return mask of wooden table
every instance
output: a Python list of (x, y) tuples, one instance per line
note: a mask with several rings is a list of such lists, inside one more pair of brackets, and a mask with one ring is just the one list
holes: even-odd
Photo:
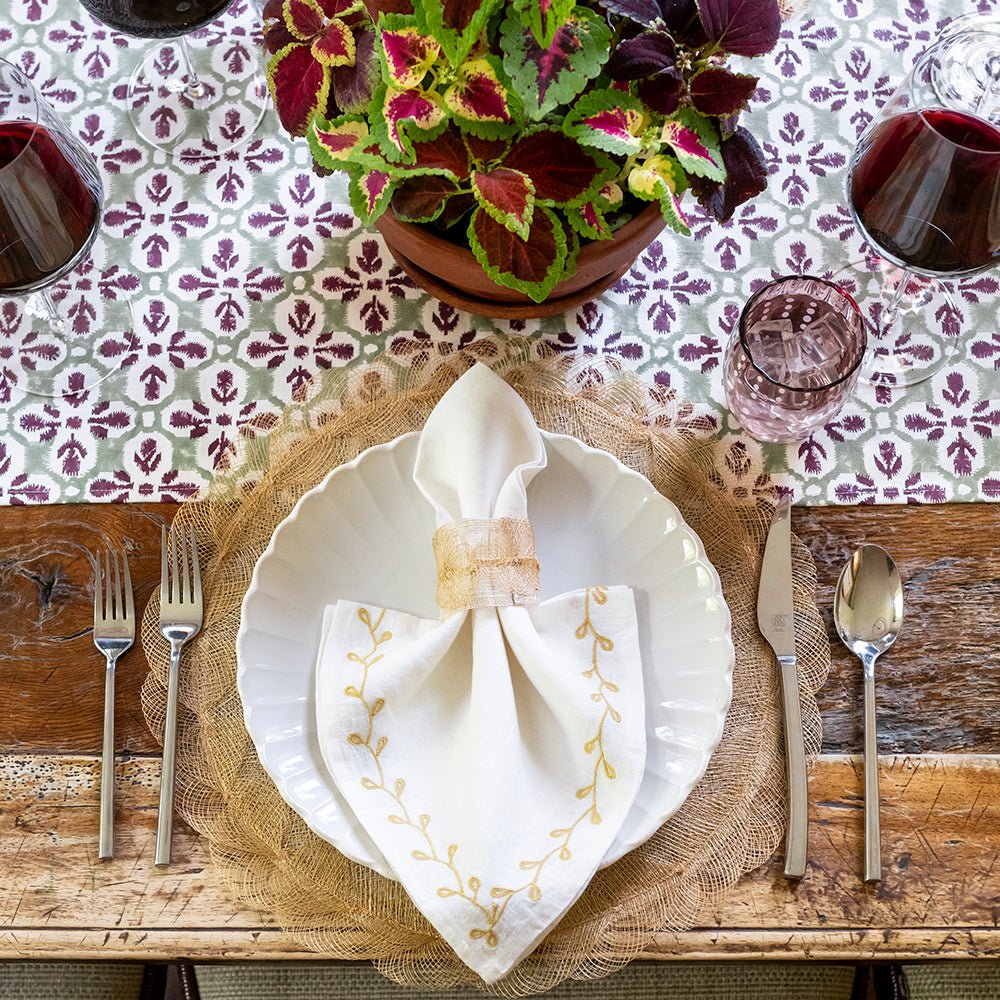
[[(937, 508), (796, 508), (792, 526), (811, 549), (819, 568), (818, 604), (826, 611), (834, 667), (821, 697), (825, 751), (810, 770), (810, 870), (798, 886), (784, 880), (780, 856), (746, 878), (693, 931), (657, 934), (644, 958), (810, 958), (842, 961), (1000, 956), (1000, 507), (959, 503)], [(0, 958), (261, 959), (312, 957), (263, 915), (236, 903), (217, 877), (198, 838), (180, 822), (174, 828), (174, 864), (164, 872), (152, 866), (160, 754), (139, 710), (138, 691), (147, 666), (138, 645), (119, 662), (117, 696), (119, 762), (116, 810), (116, 858), (97, 862), (98, 805), (104, 664), (91, 639), (92, 596), (87, 552), (108, 543), (124, 543), (130, 554), (137, 608), (143, 607), (159, 577), (159, 526), (176, 512), (170, 505), (78, 506), (0, 510)], [(901, 640), (879, 664), (883, 881), (875, 888), (862, 884), (861, 672), (858, 664), (838, 643), (829, 613), (833, 588), (846, 555), (862, 541), (882, 543), (894, 554), (906, 582), (906, 616)]]

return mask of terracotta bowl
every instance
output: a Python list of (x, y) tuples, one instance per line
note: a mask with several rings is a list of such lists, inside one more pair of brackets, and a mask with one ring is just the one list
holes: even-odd
[(618, 230), (611, 241), (594, 241), (583, 244), (574, 275), (556, 285), (546, 300), (539, 304), (518, 291), (496, 284), (485, 273), (469, 249), (449, 242), (422, 226), (398, 220), (390, 210), (375, 223), (397, 263), (415, 283), (443, 301), (472, 313), (494, 318), (533, 318), (557, 314), (573, 308), (601, 293), (625, 273), (645, 247), (661, 232), (665, 225), (658, 204), (652, 203), (633, 219)]

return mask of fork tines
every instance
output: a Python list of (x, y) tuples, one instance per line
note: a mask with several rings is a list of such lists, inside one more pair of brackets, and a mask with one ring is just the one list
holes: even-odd
[(132, 588), (127, 557), (122, 551), (110, 550), (103, 554), (99, 550), (94, 557), (95, 567), (94, 612), (95, 642), (99, 627), (115, 624), (124, 624), (130, 621), (134, 622), (134, 612)]
[(197, 550), (197, 537), (193, 527), (188, 531), (173, 525), (169, 531), (162, 526), (161, 582), (160, 593), (161, 611), (164, 606), (191, 605), (201, 602), (201, 588), (200, 571)]

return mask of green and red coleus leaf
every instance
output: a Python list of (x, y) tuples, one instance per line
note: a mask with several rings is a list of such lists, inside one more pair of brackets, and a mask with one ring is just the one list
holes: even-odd
[(564, 132), (586, 146), (591, 146), (618, 155), (629, 156), (639, 153), (643, 146), (643, 133), (649, 120), (641, 101), (626, 92), (615, 89), (586, 92), (576, 103), (565, 119), (563, 127)]
[(437, 220), (442, 214), (451, 198), (461, 192), (454, 181), (446, 176), (428, 175), (421, 175), (406, 178), (397, 186), (392, 197), (392, 206), (395, 213), (401, 220), (416, 223), (427, 223)]
[(391, 202), (395, 186), (395, 182), (387, 172), (372, 168), (359, 167), (351, 169), (348, 187), (349, 198), (353, 211), (364, 224), (371, 224), (384, 212)]
[(355, 61), (355, 39), (351, 30), (343, 20), (335, 18), (328, 22), (324, 31), (312, 41), (311, 51), (315, 59), (324, 66), (331, 67), (353, 65)]
[(308, 133), (308, 140), (313, 157), (321, 166), (331, 170), (342, 169), (346, 163), (356, 162), (357, 153), (369, 145), (370, 140), (368, 124), (359, 116), (343, 116), (331, 121), (315, 118)]
[(710, 116), (721, 117), (732, 115), (746, 106), (755, 92), (759, 80), (756, 76), (735, 73), (723, 67), (711, 66), (696, 73), (690, 82), (689, 90), (692, 106), (701, 114)]
[(355, 56), (353, 64), (332, 67), (332, 91), (338, 108), (343, 112), (358, 113), (365, 111), (380, 80), (381, 72), (376, 52), (374, 28), (362, 27), (354, 30)]
[(309, 45), (296, 42), (283, 47), (270, 58), (267, 71), (268, 86), (282, 125), (292, 136), (304, 136), (315, 114), (325, 111), (331, 86), (330, 69), (315, 58)]
[(577, 6), (570, 17), (558, 28), (549, 46), (540, 46), (531, 31), (520, 22), (513, 9), (509, 10), (501, 26), (501, 46), (504, 52), (503, 66), (523, 104), (527, 115), (535, 120), (540, 120), (561, 103), (567, 103), (574, 99), (588, 81), (599, 75), (610, 50), (611, 32), (603, 18), (586, 8)]
[(618, 168), (605, 158), (582, 148), (574, 139), (554, 129), (543, 129), (524, 136), (514, 142), (503, 159), (503, 165), (525, 173), (531, 180), (534, 187), (536, 200), (544, 204), (563, 206), (579, 203), (589, 199), (606, 183), (609, 174)]
[(593, 240), (610, 239), (613, 235), (612, 229), (606, 218), (607, 213), (621, 205), (624, 196), (620, 186), (615, 182), (609, 182), (603, 186), (594, 198), (579, 205), (571, 206), (565, 210), (566, 217), (573, 229), (580, 235)]
[(389, 160), (413, 163), (414, 158), (413, 142), (433, 139), (447, 127), (447, 116), (438, 95), (433, 92), (418, 89), (406, 90), (384, 87), (379, 90), (373, 99), (374, 106), (382, 109), (373, 133)]
[(471, 174), (470, 154), (462, 134), (454, 125), (449, 125), (442, 133), (432, 140), (424, 142), (414, 142), (412, 147), (413, 153), (412, 168), (414, 172), (418, 170), (430, 174), (440, 174), (452, 177), (458, 180), (467, 180)]
[(483, 208), (477, 208), (469, 222), (467, 233), (470, 248), (489, 277), (496, 283), (518, 290), (538, 302), (543, 301), (563, 275), (568, 253), (567, 234), (561, 221), (550, 208), (537, 204), (528, 239), (524, 240), (491, 217)]
[(440, 44), (432, 37), (421, 32), (412, 16), (398, 15), (383, 15), (379, 27), (379, 39), (380, 55), (388, 82), (397, 89), (404, 90), (418, 88), (441, 53)]
[(781, 27), (781, 17), (776, 0), (697, 0), (698, 14), (708, 38), (726, 52), (749, 57), (761, 55), (771, 50), (777, 42)]
[(486, 172), (474, 171), (471, 178), (473, 193), (479, 205), (491, 218), (522, 239), (528, 238), (535, 207), (535, 189), (531, 180), (526, 173), (504, 166)]
[(492, 57), (482, 57), (465, 61), (456, 72), (454, 81), (445, 91), (443, 97), (445, 104), (462, 127), (483, 137), (494, 138), (510, 132), (519, 117), (519, 103), (502, 78), (502, 71), (498, 60)]
[(725, 169), (719, 148), (719, 140), (717, 128), (710, 120), (686, 110), (664, 123), (660, 136), (660, 142), (672, 151), (680, 165), (687, 174), (717, 181), (724, 180)]
[(575, 0), (514, 0), (514, 6), (519, 18), (532, 32), (539, 45), (544, 49), (550, 45), (558, 29), (572, 12), (575, 5)]
[[(316, 0), (320, 7), (328, 18), (333, 18), (337, 17), (346, 18), (353, 14), (362, 12), (366, 10), (364, 0)], [(365, 14), (366, 20), (369, 15)]]
[(282, 0), (282, 12), (283, 20), (288, 31), (293, 37), (301, 41), (310, 41), (322, 33), (326, 25), (327, 18), (319, 4), (314, 0)]
[(683, 170), (674, 158), (666, 154), (658, 154), (636, 165), (629, 174), (628, 183), (631, 193), (644, 200), (660, 202), (662, 213), (668, 225), (677, 232), (685, 236), (690, 235), (690, 228), (686, 218), (680, 207), (680, 194), (685, 190), (687, 183)]
[(493, 14), (502, 4), (503, 0), (421, 0), (415, 7), (416, 23), (423, 33), (437, 39), (452, 65), (457, 66), (466, 59)]

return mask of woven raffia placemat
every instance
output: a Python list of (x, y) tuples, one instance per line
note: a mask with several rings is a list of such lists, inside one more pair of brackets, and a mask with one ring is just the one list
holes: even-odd
[[(774, 492), (767, 476), (738, 445), (720, 452), (697, 413), (666, 389), (645, 384), (605, 359), (538, 356), (535, 344), (497, 339), (408, 375), (375, 362), (361, 369), (331, 373), (318, 396), (290, 410), (270, 436), (250, 442), (242, 466), (217, 481), (205, 502), (182, 507), (176, 521), (197, 528), (207, 605), (203, 631), (186, 650), (181, 677), (176, 803), (178, 811), (206, 839), (214, 862), (240, 899), (268, 912), (311, 948), (335, 958), (373, 958), (381, 972), (400, 983), (431, 988), (478, 981), (417, 911), (400, 886), (345, 858), (313, 833), (282, 799), (260, 765), (244, 724), (236, 682), (235, 642), (242, 601), (254, 567), (274, 531), (304, 492), (365, 449), (421, 427), (441, 395), (475, 359), (488, 362), (522, 395), (542, 429), (570, 434), (610, 453), (642, 474), (677, 505), (718, 570), (730, 610), (736, 656), (732, 701), (723, 736), (706, 774), (679, 811), (647, 843), (596, 875), (587, 891), (535, 952), (489, 991), (510, 996), (541, 992), (570, 977), (595, 978), (619, 969), (644, 947), (656, 930), (688, 928), (744, 874), (766, 861), (782, 840), (785, 808), (780, 699), (774, 659), (757, 632), (755, 608), (761, 548), (773, 509)], [(829, 668), (829, 646), (813, 598), (816, 568), (797, 539), (793, 553), (800, 684), (807, 753), (820, 749), (820, 725), (815, 696)], [(158, 631), (158, 603), (154, 597), (143, 618), (143, 641), (151, 669), (143, 688), (143, 709), (153, 734), (163, 733), (167, 660)]]

